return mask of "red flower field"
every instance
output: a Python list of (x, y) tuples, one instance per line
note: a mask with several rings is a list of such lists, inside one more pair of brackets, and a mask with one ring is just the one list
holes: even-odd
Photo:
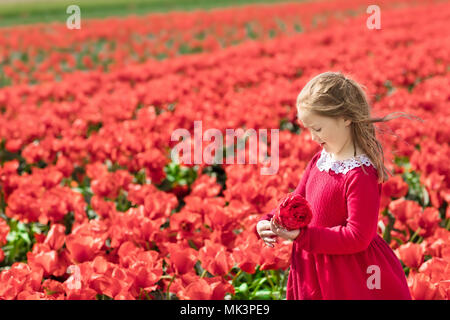
[[(320, 149), (297, 124), (295, 100), (301, 89), (313, 75), (329, 70), (340, 70), (366, 86), (376, 117), (400, 110), (424, 118), (424, 123), (398, 118), (376, 133), (384, 148), (386, 166), (395, 173), (383, 186), (378, 231), (401, 260), (413, 299), (450, 299), (450, 158), (450, 37), (447, 31), (450, 17), (450, 3), (437, 1), (379, 1), (383, 28), (371, 31), (366, 25), (365, 1), (352, 0), (233, 8), (204, 12), (155, 14), (150, 24), (142, 17), (89, 21), (77, 32), (59, 24), (37, 25), (0, 29), (0, 299), (284, 299), (292, 245), (288, 240), (269, 248), (258, 237), (255, 226), (261, 215), (274, 209), (280, 196), (294, 191), (310, 158)], [(171, 133), (179, 127), (193, 132), (195, 120), (202, 120), (203, 132), (213, 127), (224, 133), (227, 128), (279, 129), (280, 165), (277, 175), (260, 175), (261, 164), (196, 165), (171, 162)]]

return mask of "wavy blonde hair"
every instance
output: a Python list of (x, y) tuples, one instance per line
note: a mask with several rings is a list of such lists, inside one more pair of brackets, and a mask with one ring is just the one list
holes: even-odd
[[(371, 108), (364, 90), (366, 87), (347, 77), (339, 72), (324, 72), (314, 77), (306, 84), (298, 95), (296, 104), (297, 110), (301, 107), (320, 116), (336, 118), (340, 117), (351, 120), (351, 134), (354, 150), (354, 154), (356, 157), (356, 144), (364, 152), (375, 166), (378, 174), (378, 182), (382, 183), (388, 180), (388, 174), (393, 175), (384, 165), (384, 156), (383, 147), (376, 137), (375, 131), (379, 129), (374, 126), (374, 123), (388, 121), (401, 116), (409, 118), (413, 117), (423, 122), (419, 117), (402, 112), (395, 112), (383, 117), (378, 117), (372, 118), (370, 114)], [(367, 173), (362, 164), (363, 173)], [(397, 116), (394, 116), (395, 113), (401, 113)]]

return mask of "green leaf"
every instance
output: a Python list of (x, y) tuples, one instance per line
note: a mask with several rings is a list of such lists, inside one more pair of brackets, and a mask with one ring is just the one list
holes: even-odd
[(30, 243), (31, 241), (29, 236), (28, 233), (24, 232), (23, 232), (18, 235), (20, 235), (20, 239), (21, 237), (26, 243)]
[(7, 221), (10, 228), (10, 231), (7, 236), (7, 244), (2, 247), (5, 254), (5, 259), (0, 263), (0, 267), (10, 266), (15, 262), (27, 262), (27, 253), (31, 251), (35, 241), (34, 234), (46, 234), (49, 229), (49, 225), (44, 225), (37, 222), (23, 223), (17, 220), (8, 218)]
[(248, 292), (248, 287), (247, 283), (245, 283), (241, 284), (238, 288), (239, 292), (246, 293)]
[(257, 291), (261, 286), (262, 285), (266, 282), (267, 282), (267, 278), (266, 277), (260, 278), (258, 281), (254, 281), (250, 287), (251, 289), (254, 285), (255, 287), (254, 291), (255, 290)]
[(88, 210), (87, 212), (88, 218), (89, 220), (94, 219), (98, 219), (98, 216), (94, 210)]
[(253, 296), (254, 299), (265, 300), (270, 300), (272, 292), (270, 290), (264, 289), (266, 290), (260, 290), (256, 292)]
[(65, 215), (63, 221), (63, 223), (66, 229), (65, 232), (66, 236), (67, 235), (71, 233), (72, 226), (75, 220), (74, 213), (75, 212), (71, 211)]

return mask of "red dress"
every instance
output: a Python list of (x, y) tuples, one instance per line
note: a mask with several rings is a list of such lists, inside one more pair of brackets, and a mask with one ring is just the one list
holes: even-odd
[[(366, 155), (357, 156), (362, 162), (355, 166), (355, 157), (344, 161), (331, 160), (331, 155), (323, 150), (314, 155), (305, 170), (299, 184), (293, 193), (300, 193), (311, 205), (313, 216), (311, 223), (299, 235), (293, 242), (291, 266), (287, 284), (287, 300), (346, 299), (393, 299), (398, 300), (411, 298), (405, 274), (400, 262), (386, 241), (377, 234), (377, 227), (382, 184), (377, 181), (377, 171)], [(274, 211), (263, 216), (260, 220), (270, 220)], [(362, 164), (367, 174), (362, 172)]]

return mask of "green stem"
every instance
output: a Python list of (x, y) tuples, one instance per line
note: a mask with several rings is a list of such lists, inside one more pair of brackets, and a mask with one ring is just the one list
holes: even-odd
[(206, 274), (207, 270), (205, 269), (204, 269), (200, 277), (201, 278), (203, 278)]
[(176, 277), (175, 274), (174, 274), (169, 283), (166, 291), (167, 300), (170, 300), (170, 294), (169, 290), (171, 285), (175, 278)]
[(232, 283), (234, 283), (238, 276), (243, 272), (241, 268), (234, 277), (233, 276)]
[(281, 279), (280, 294), (280, 300), (283, 295), (283, 294), (285, 291), (286, 282), (287, 278), (286, 272), (283, 272), (282, 275)]
[(260, 282), (253, 290), (252, 294), (251, 292), (251, 297), (255, 296), (254, 295), (259, 289), (262, 284), (262, 282)]
[(270, 278), (269, 274), (267, 270), (264, 270), (264, 272), (269, 283), (272, 289), (272, 291), (275, 291), (275, 287), (271, 279)]
[(421, 229), (420, 226), (411, 237), (410, 240), (410, 242), (413, 242), (419, 233)]
[(278, 289), (279, 285), (279, 270), (270, 270), (270, 272), (272, 276), (273, 278), (274, 276), (275, 282), (278, 285), (276, 286)]

